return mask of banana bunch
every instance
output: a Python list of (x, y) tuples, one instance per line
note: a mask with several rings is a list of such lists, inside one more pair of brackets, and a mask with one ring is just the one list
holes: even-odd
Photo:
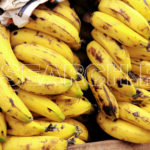
[(91, 33), (93, 40), (87, 46), (87, 53), (88, 57), (92, 64), (88, 65), (87, 74), (87, 78), (92, 92), (97, 102), (100, 109), (97, 118), (97, 122), (102, 129), (107, 133), (112, 136), (118, 139), (130, 142), (137, 143), (150, 143), (150, 73), (150, 45), (149, 41), (150, 37), (150, 28), (149, 24), (150, 18), (150, 1), (134, 0), (100, 0), (98, 6), (98, 11), (94, 12), (91, 18), (91, 23), (94, 28)]
[(1, 68), (0, 73), (0, 100), (0, 149), (7, 150), (23, 150), (25, 149), (36, 150), (40, 149), (65, 150), (69, 145), (82, 144), (88, 141), (89, 135), (88, 130), (84, 124), (72, 118), (77, 117), (83, 114), (90, 114), (94, 109), (90, 101), (85, 97), (83, 92), (88, 89), (88, 83), (83, 74), (79, 73), (81, 65), (81, 61), (74, 50), (79, 50), (81, 46), (81, 43), (79, 35), (81, 26), (81, 22), (74, 9), (70, 7), (69, 1), (65, 0), (65, 1), (58, 3), (55, 7), (51, 8), (47, 4), (43, 4), (36, 8), (24, 28), (15, 30), (11, 32), (4, 26), (0, 25), (0, 41), (4, 44), (0, 44), (0, 59), (1, 57), (0, 65)]

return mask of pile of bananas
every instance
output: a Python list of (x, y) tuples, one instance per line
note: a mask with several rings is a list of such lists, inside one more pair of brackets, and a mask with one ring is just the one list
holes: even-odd
[(0, 142), (4, 142), (0, 145), (0, 149), (7, 150), (36, 150), (40, 149), (45, 150), (62, 150), (67, 149), (67, 145), (77, 144), (81, 144), (88, 140), (88, 132), (86, 127), (80, 122), (71, 118), (86, 114), (90, 114), (93, 109), (92, 105), (87, 98), (83, 97), (83, 91), (88, 90), (88, 84), (85, 78), (77, 71), (80, 67), (80, 61), (76, 54), (71, 49), (77, 50), (81, 47), (79, 35), (80, 29), (80, 20), (74, 10), (70, 6), (69, 1), (64, 1), (49, 9), (44, 3), (35, 10), (30, 18), (29, 23), (24, 28), (15, 30), (10, 33), (4, 26), (0, 25), (0, 59), (1, 57), (0, 66), (1, 69), (0, 74), (1, 79), (0, 82), (0, 127)]
[(91, 18), (91, 23), (94, 28), (91, 33), (94, 40), (89, 43), (87, 47), (87, 54), (92, 64), (88, 67), (87, 72), (87, 76), (90, 87), (100, 108), (100, 111), (97, 117), (97, 121), (99, 125), (105, 132), (114, 137), (118, 139), (135, 143), (150, 143), (150, 92), (147, 90), (150, 90), (150, 46), (149, 42), (150, 36), (150, 28), (149, 24), (150, 18), (150, 0), (100, 0), (98, 11), (94, 12)]

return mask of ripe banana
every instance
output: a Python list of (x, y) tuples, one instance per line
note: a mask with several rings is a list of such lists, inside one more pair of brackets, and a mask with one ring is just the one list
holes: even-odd
[(134, 60), (132, 57), (131, 61), (132, 67), (132, 71), (139, 74), (145, 74), (149, 75), (150, 73), (150, 61), (145, 60), (141, 59), (138, 59), (134, 58)]
[(75, 145), (85, 144), (85, 142), (79, 138), (78, 138), (74, 136), (73, 136), (67, 140), (68, 142), (68, 146)]
[(67, 139), (69, 138), (76, 133), (77, 130), (76, 127), (67, 123), (62, 122), (60, 123), (56, 122), (52, 122), (46, 121), (36, 120), (35, 122), (39, 123), (40, 125), (48, 129), (47, 130), (47, 131), (41, 134), (43, 136), (55, 136), (63, 139)]
[(5, 142), (6, 141), (7, 131), (7, 127), (4, 114), (1, 112), (0, 113), (0, 142)]
[(65, 122), (72, 125), (76, 126), (76, 127), (78, 131), (79, 132), (75, 135), (80, 139), (86, 141), (88, 140), (89, 134), (88, 136), (88, 131), (85, 125), (78, 121), (74, 119), (69, 118), (69, 119), (64, 120), (64, 122)]
[(55, 69), (57, 69), (64, 73), (68, 78), (71, 78), (76, 79), (77, 77), (77, 73), (75, 69), (71, 63), (66, 59), (62, 56), (56, 52), (50, 49), (37, 44), (19, 44), (21, 45), (17, 45), (14, 49), (14, 52), (17, 58), (27, 63), (38, 65), (42, 68), (47, 69), (45, 70), (51, 71), (51, 68), (48, 67), (50, 66)]
[(150, 21), (150, 0), (121, 0), (123, 1), (129, 5), (141, 14), (148, 20), (146, 21)]
[(71, 48), (78, 49), (80, 48), (80, 42), (79, 33), (77, 29), (71, 24), (67, 21), (59, 16), (55, 15), (54, 13), (50, 11), (40, 10), (36, 9), (32, 14), (29, 20), (28, 24), (25, 25), (25, 27), (36, 30), (49, 34), (52, 36), (57, 38), (63, 41), (68, 44)]
[(13, 137), (9, 137), (5, 143), (3, 145), (3, 150), (39, 150), (41, 149), (45, 150), (43, 149), (52, 150), (67, 150), (67, 141), (64, 140), (57, 137), (49, 136), (40, 136), (24, 137), (15, 137), (11, 136)]
[(137, 33), (135, 32), (124, 24), (118, 20), (107, 14), (100, 12), (96, 11), (98, 12), (94, 12), (93, 16), (91, 18), (91, 22), (94, 27), (100, 31), (104, 33), (118, 41), (123, 44), (130, 47), (140, 46), (149, 48), (149, 44), (148, 40), (147, 40), (141, 36)]
[(65, 117), (61, 110), (60, 109), (54, 102), (47, 98), (43, 96), (37, 95), (24, 91), (20, 89), (17, 91), (19, 98), (20, 96), (20, 98), (29, 109), (30, 110), (36, 113), (41, 114), (41, 115), (46, 117), (51, 120), (56, 121), (61, 121), (65, 119)]
[(55, 102), (62, 111), (66, 118), (73, 117), (75, 117), (81, 115), (85, 113), (89, 110), (91, 109), (91, 103), (89, 101), (85, 101), (88, 100), (84, 97), (79, 98), (71, 97), (63, 95), (59, 95), (61, 96), (57, 96), (53, 99), (56, 99), (54, 100)]
[(149, 113), (150, 113), (150, 103), (142, 103), (144, 104), (141, 104), (138, 106)]
[(131, 47), (127, 47), (127, 49), (129, 53), (130, 57), (140, 59), (146, 60), (150, 60), (150, 51), (147, 50), (147, 48), (143, 47), (144, 48), (140, 47), (134, 47), (136, 48)]
[(126, 47), (124, 46), (119, 42), (112, 38), (108, 36), (104, 33), (101, 32), (96, 29), (93, 29), (91, 33), (93, 38), (95, 38), (93, 39), (99, 43), (99, 44), (105, 48), (105, 49), (115, 61), (121, 68), (124, 72), (128, 72), (132, 70), (130, 57)]
[(73, 54), (73, 64), (76, 70), (80, 72), (81, 66), (82, 68), (81, 62), (78, 56), (74, 53)]
[(87, 70), (87, 76), (90, 87), (93, 94), (96, 100), (98, 105), (100, 108), (110, 119), (115, 120), (119, 117), (119, 110), (118, 105), (116, 99), (109, 89), (106, 84), (105, 77), (102, 76), (99, 71), (94, 65), (90, 65)]
[(119, 20), (123, 23), (125, 24), (136, 32), (138, 33), (147, 39), (149, 39), (150, 37), (150, 28), (148, 23), (146, 19), (138, 12), (131, 7), (129, 6), (125, 3), (120, 0), (101, 0), (100, 4), (99, 5), (99, 10)]
[(61, 41), (49, 35), (42, 32), (37, 31), (29, 29), (23, 28), (24, 29), (19, 29), (12, 32), (11, 35), (11, 43), (12, 47), (14, 47), (21, 44), (26, 43), (33, 43), (33, 44), (35, 43), (43, 46), (53, 50), (55, 51), (66, 58), (66, 59), (72, 63), (73, 63), (73, 54), (71, 50), (68, 45)]
[(115, 89), (128, 96), (132, 96), (136, 94), (136, 91), (131, 81), (127, 75), (123, 72), (109, 55), (102, 46), (97, 43), (96, 41), (93, 41), (89, 43), (87, 47), (87, 54), (91, 62), (99, 69), (103, 76), (104, 75), (107, 79), (107, 84), (110, 86), (114, 87)]
[(5, 113), (17, 119), (25, 122), (29, 122), (32, 121), (33, 118), (32, 115), (24, 104), (21, 100), (16, 94), (13, 90), (9, 83), (4, 75), (0, 72), (0, 79), (1, 77), (0, 84), (0, 106), (4, 112)]
[(132, 124), (127, 122), (120, 119), (114, 122), (109, 119), (103, 114), (100, 111), (97, 117), (97, 121), (99, 125), (105, 132), (114, 137), (118, 139), (134, 143), (149, 143), (150, 141), (150, 133), (149, 131)]
[(0, 150), (2, 150), (2, 144), (0, 142)]
[[(1, 43), (2, 43), (4, 44), (0, 44), (0, 55), (1, 59), (0, 63), (1, 71), (11, 79), (12, 77), (12, 75), (16, 77), (17, 81), (18, 86), (19, 84), (24, 83), (25, 79), (23, 75), (22, 76), (22, 71), (20, 66), (19, 65), (18, 61), (15, 56), (12, 50), (10, 43), (10, 36), (9, 32), (4, 26), (0, 25), (0, 39)], [(8, 75), (9, 73), (9, 77)]]
[(119, 116), (121, 119), (131, 123), (144, 129), (150, 130), (150, 113), (149, 113), (145, 110), (135, 105), (128, 102), (118, 102), (119, 108)]
[(28, 123), (25, 123), (17, 120), (7, 115), (6, 118), (6, 120), (9, 126), (8, 130), (8, 134), (10, 135), (19, 136), (30, 136), (39, 135), (47, 130), (47, 128), (34, 121), (34, 120)]

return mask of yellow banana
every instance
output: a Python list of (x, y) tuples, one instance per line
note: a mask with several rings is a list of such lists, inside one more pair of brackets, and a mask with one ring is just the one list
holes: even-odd
[(111, 90), (115, 97), (117, 101), (122, 101), (136, 103), (134, 104), (149, 103), (150, 101), (150, 92), (144, 89), (137, 88), (136, 91), (137, 91), (135, 95), (132, 97), (128, 97), (122, 94), (116, 90), (113, 89)]
[(86, 143), (82, 140), (74, 136), (73, 136), (67, 140), (68, 142), (68, 146), (75, 145), (85, 144)]
[(150, 37), (150, 28), (148, 23), (146, 19), (138, 12), (131, 7), (129, 6), (125, 3), (120, 0), (101, 0), (100, 4), (99, 5), (99, 10), (119, 20), (123, 23), (125, 24), (138, 33), (147, 39), (149, 39)]
[(46, 121), (36, 120), (35, 122), (39, 123), (40, 125), (46, 128), (47, 128), (46, 132), (45, 132), (40, 135), (45, 136), (55, 136), (63, 139), (67, 139), (69, 138), (76, 133), (77, 130), (76, 127), (67, 123), (62, 122), (60, 123), (56, 122), (52, 122)]
[(73, 64), (76, 70), (80, 72), (80, 70), (82, 66), (81, 67), (81, 62), (78, 56), (74, 53), (73, 54)]
[(99, 125), (105, 132), (114, 137), (118, 139), (134, 143), (149, 143), (150, 141), (150, 133), (149, 131), (132, 124), (127, 122), (120, 119), (114, 122), (109, 119), (103, 114), (100, 111), (97, 117), (97, 121)]
[(142, 103), (144, 104), (141, 104), (138, 106), (149, 113), (150, 113), (150, 103)]
[(39, 135), (47, 130), (47, 128), (34, 121), (34, 120), (28, 123), (25, 123), (17, 120), (7, 115), (6, 118), (6, 120), (9, 126), (8, 130), (8, 134), (10, 135), (19, 136), (30, 136)]
[(93, 29), (91, 33), (93, 38), (94, 38), (95, 42), (96, 41), (105, 48), (105, 49), (116, 62), (121, 67), (124, 72), (128, 72), (131, 71), (132, 67), (131, 66), (131, 62), (129, 54), (126, 47), (124, 46), (119, 42), (112, 38), (108, 36), (104, 33), (101, 32), (96, 29)]
[(0, 150), (2, 150), (2, 144), (0, 142)]
[(17, 85), (23, 83), (25, 80), (24, 76), (22, 75), (22, 71), (20, 66), (19, 65), (18, 61), (15, 56), (11, 48), (10, 41), (10, 36), (9, 32), (4, 26), (0, 25), (0, 39), (1, 43), (2, 43), (4, 44), (0, 44), (0, 55), (1, 59), (0, 63), (1, 71), (6, 74), (5, 75), (11, 79), (12, 77), (12, 75), (16, 77), (17, 81)]
[(20, 96), (20, 98), (30, 110), (36, 113), (41, 114), (41, 115), (46, 117), (51, 120), (56, 121), (61, 121), (65, 119), (65, 117), (61, 110), (60, 109), (54, 102), (47, 98), (43, 96), (37, 95), (24, 91), (20, 89), (17, 91), (19, 98)]
[(72, 125), (76, 126), (78, 131), (79, 131), (76, 136), (80, 139), (86, 141), (88, 140), (89, 134), (88, 136), (88, 131), (85, 125), (78, 121), (74, 119), (69, 118), (69, 119), (64, 120), (64, 122), (65, 122)]
[(24, 104), (21, 100), (16, 94), (15, 92), (9, 84), (9, 83), (6, 78), (1, 72), (0, 75), (0, 90), (1, 88), (0, 93), (0, 106), (4, 112), (5, 113), (17, 119), (25, 122), (29, 122), (32, 121), (33, 118), (32, 115)]
[(117, 90), (126, 95), (131, 96), (135, 95), (136, 91), (131, 81), (127, 75), (123, 72), (109, 55), (102, 46), (97, 43), (96, 41), (93, 41), (89, 43), (87, 47), (87, 54), (91, 62), (99, 69), (103, 76), (104, 75), (107, 79), (107, 83), (108, 85), (113, 87)]
[(67, 141), (61, 139), (57, 137), (49, 136), (40, 136), (24, 137), (12, 137), (14, 136), (7, 138), (7, 143), (6, 141), (3, 145), (3, 150), (29, 150), (27, 149), (32, 150), (40, 150), (44, 149), (51, 150), (67, 150)]
[(45, 4), (43, 7), (37, 8), (39, 9), (46, 10), (50, 11), (50, 10), (56, 15), (61, 17), (70, 23), (80, 32), (81, 23), (79, 18), (75, 11), (73, 11), (75, 10), (69, 7), (64, 5), (64, 4), (59, 3), (53, 8), (48, 8)]
[(150, 73), (150, 61), (141, 59), (132, 58), (131, 61), (132, 67), (132, 71), (139, 74), (145, 74), (149, 75)]
[(123, 44), (130, 47), (140, 46), (147, 47), (149, 48), (149, 44), (148, 40), (147, 40), (137, 33), (135, 32), (127, 26), (120, 21), (116, 19), (109, 15), (102, 12), (97, 12), (99, 11), (95, 12), (91, 18), (91, 22), (94, 27), (100, 31), (104, 33), (118, 41)]
[(42, 32), (37, 31), (29, 29), (23, 28), (24, 29), (19, 29), (12, 32), (11, 35), (11, 43), (12, 47), (14, 47), (20, 44), (27, 43), (33, 43), (33, 44), (35, 43), (43, 46), (53, 50), (57, 52), (58, 53), (63, 56), (72, 63), (73, 63), (73, 54), (71, 50), (68, 45), (61, 41), (49, 35)]
[(106, 84), (105, 77), (102, 76), (97, 68), (93, 65), (92, 65), (88, 67), (87, 72), (87, 76), (90, 87), (93, 94), (96, 100), (98, 105), (101, 109), (107, 116), (113, 120), (116, 120), (119, 116), (119, 110), (118, 105), (116, 99), (109, 89)]
[(148, 51), (148, 49), (144, 47), (143, 48), (141, 47), (134, 47), (136, 48), (131, 47), (127, 47), (127, 49), (129, 53), (130, 57), (139, 59), (150, 60), (150, 51)]
[(131, 123), (144, 129), (150, 130), (150, 113), (149, 113), (143, 109), (135, 105), (128, 102), (118, 102), (119, 106), (119, 116), (121, 119)]
[(7, 127), (4, 114), (1, 112), (0, 113), (0, 142), (5, 142), (6, 141), (7, 131)]
[(87, 98), (83, 97), (79, 98), (71, 97), (63, 95), (59, 95), (61, 96), (56, 96), (55, 98), (55, 102), (62, 111), (63, 113), (66, 117), (67, 118), (71, 117), (75, 117), (81, 115), (85, 113), (89, 110), (91, 109), (91, 104), (90, 102), (85, 100)]
[(141, 14), (148, 20), (146, 21), (150, 21), (150, 0), (121, 0), (123, 1), (129, 5)]
[(68, 78), (71, 78), (76, 79), (77, 77), (77, 73), (75, 69), (71, 63), (66, 59), (62, 56), (56, 52), (50, 49), (37, 44), (19, 44), (21, 45), (17, 45), (14, 49), (14, 52), (17, 58), (27, 63), (38, 65), (42, 68), (43, 68), (49, 71), (52, 69), (48, 67), (50, 66), (55, 69), (57, 69), (64, 73)]
[(51, 11), (40, 10), (36, 9), (32, 14), (28, 23), (28, 24), (25, 25), (25, 27), (36, 30), (49, 34), (65, 42), (71, 47), (75, 49), (79, 49), (80, 47), (80, 42), (79, 33), (77, 29), (70, 23), (64, 19), (59, 16), (56, 15)]

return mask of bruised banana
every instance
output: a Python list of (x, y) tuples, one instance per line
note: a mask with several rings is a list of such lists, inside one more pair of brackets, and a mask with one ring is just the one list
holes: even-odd
[[(52, 68), (57, 69), (64, 73), (68, 78), (77, 79), (77, 73), (75, 69), (71, 63), (66, 59), (62, 56), (56, 52), (50, 49), (37, 44), (21, 44), (19, 45), (18, 45), (14, 48), (14, 52), (17, 58), (27, 63), (38, 65), (42, 68), (47, 69), (49, 71), (51, 71)], [(50, 69), (49, 67), (50, 65)]]
[(39, 6), (38, 9), (46, 10), (50, 11), (50, 10), (56, 15), (61, 17), (73, 25), (78, 31), (79, 33), (80, 31), (81, 23), (79, 18), (76, 13), (73, 9), (69, 7), (64, 5), (64, 4), (59, 3), (53, 8), (48, 8), (45, 4), (43, 7), (43, 4), (40, 8)]
[(83, 114), (90, 110), (92, 106), (90, 102), (87, 100), (88, 101), (84, 100), (87, 98), (83, 97), (79, 98), (71, 97), (63, 95), (59, 95), (61, 96), (56, 96), (54, 99), (55, 102), (61, 110), (65, 116), (67, 118), (71, 117), (75, 117)]
[(32, 14), (29, 20), (28, 24), (25, 25), (25, 27), (39, 31), (49, 34), (54, 37), (58, 38), (58, 39), (63, 41), (68, 44), (71, 48), (78, 49), (80, 48), (80, 42), (79, 33), (77, 29), (70, 23), (64, 19), (59, 16), (58, 16), (51, 11), (40, 10), (36, 9)]
[(109, 89), (106, 84), (105, 77), (102, 76), (97, 68), (93, 65), (92, 64), (89, 68), (88, 66), (87, 72), (87, 76), (90, 87), (95, 98), (98, 104), (98, 105), (101, 109), (107, 116), (113, 120), (116, 120), (119, 116), (119, 110), (118, 105), (116, 99)]
[(18, 84), (24, 83), (25, 79), (23, 75), (22, 76), (22, 71), (17, 59), (16, 58), (12, 50), (10, 43), (10, 34), (9, 32), (4, 26), (0, 25), (0, 39), (1, 43), (2, 43), (4, 44), (0, 44), (0, 55), (1, 59), (0, 63), (1, 71), (7, 76), (11, 79), (12, 77), (12, 75), (16, 77), (17, 81), (17, 85)]
[(24, 137), (16, 137), (12, 136), (7, 139), (7, 143), (6, 141), (3, 145), (3, 150), (28, 150), (26, 149), (35, 150), (40, 150), (40, 149), (42, 150), (43, 148), (49, 150), (67, 150), (67, 141), (59, 138), (58, 137), (50, 136), (40, 136)]
[(56, 121), (61, 121), (65, 119), (65, 117), (61, 110), (54, 102), (47, 98), (43, 96), (37, 95), (24, 91), (20, 89), (18, 90), (17, 91), (18, 95), (20, 98), (29, 109), (30, 110), (36, 113), (41, 114), (41, 115), (46, 117), (51, 120)]
[(11, 43), (12, 47), (14, 47), (21, 44), (26, 43), (35, 43), (43, 46), (53, 50), (55, 51), (66, 58), (66, 59), (72, 63), (73, 63), (73, 54), (71, 50), (68, 45), (61, 41), (49, 35), (42, 32), (37, 31), (29, 29), (23, 28), (24, 29), (19, 29), (12, 32), (11, 35)]
[(114, 122), (112, 121), (103, 114), (100, 111), (97, 117), (97, 121), (99, 125), (105, 132), (114, 137), (118, 139), (134, 143), (149, 143), (150, 141), (150, 131), (144, 129), (130, 123), (122, 120), (120, 119)]
[(99, 10), (119, 20), (123, 23), (130, 27), (132, 29), (136, 32), (138, 33), (147, 39), (149, 39), (150, 37), (150, 28), (148, 23), (146, 19), (138, 12), (131, 7), (129, 6), (125, 3), (120, 0), (101, 0), (100, 4), (99, 5)]
[(41, 125), (34, 120), (28, 123), (25, 123), (15, 119), (7, 115), (6, 118), (7, 124), (8, 122), (9, 127), (7, 131), (9, 135), (20, 136), (30, 136), (39, 135), (47, 130), (47, 128)]
[(104, 33), (101, 32), (96, 29), (93, 29), (91, 33), (93, 38), (95, 38), (93, 39), (99, 43), (99, 44), (103, 46), (110, 55), (120, 67), (124, 72), (128, 72), (132, 70), (131, 62), (129, 54), (126, 47), (124, 46), (119, 42), (112, 38), (108, 36)]
[(67, 140), (68, 142), (68, 146), (75, 145), (85, 144), (85, 142), (79, 138), (78, 138), (74, 136), (73, 136)]
[(150, 51), (145, 47), (141, 48), (143, 47), (127, 47), (127, 49), (131, 58), (134, 58), (146, 60), (150, 60)]
[(102, 12), (97, 12), (99, 11), (95, 12), (91, 18), (91, 22), (94, 27), (100, 31), (104, 33), (118, 41), (124, 45), (131, 47), (140, 46), (144, 47), (148, 47), (149, 49), (149, 44), (148, 40), (144, 38), (140, 35), (131, 29), (120, 21), (115, 18), (114, 18), (111, 16)]
[(25, 122), (29, 122), (32, 121), (33, 118), (32, 115), (24, 104), (21, 100), (16, 94), (10, 85), (8, 81), (4, 75), (0, 72), (0, 79), (1, 77), (0, 84), (0, 90), (1, 88), (0, 97), (0, 106), (4, 112), (5, 113), (17, 119)]
[(119, 116), (121, 119), (131, 123), (144, 129), (150, 130), (150, 113), (149, 113), (143, 109), (135, 105), (128, 102), (118, 102), (119, 108)]
[(88, 136), (88, 131), (85, 125), (78, 121), (74, 119), (69, 118), (69, 119), (64, 120), (64, 122), (65, 122), (72, 125), (76, 126), (76, 127), (78, 131), (76, 135), (79, 139), (86, 141), (88, 140), (89, 134)]
[(116, 90), (113, 89), (111, 90), (115, 97), (117, 101), (121, 101), (128, 102), (135, 104), (148, 103), (150, 103), (150, 92), (144, 89), (142, 89), (139, 88), (135, 90), (137, 91), (135, 95), (131, 97), (128, 97), (120, 93)]
[(148, 20), (146, 21), (150, 21), (150, 0), (121, 0), (123, 1), (129, 5), (141, 14)]
[(45, 136), (55, 136), (63, 139), (67, 139), (69, 138), (76, 133), (77, 130), (76, 127), (67, 123), (61, 122), (62, 123), (55, 122), (43, 121), (39, 120), (35, 120), (35, 122), (36, 122), (42, 126), (46, 128), (47, 128), (46, 132), (45, 132), (40, 135)]
[(141, 59), (131, 58), (132, 70), (134, 72), (140, 74), (145, 74), (150, 75), (150, 61)]
[(89, 43), (87, 47), (87, 54), (91, 62), (99, 69), (103, 76), (104, 75), (107, 79), (107, 83), (111, 86), (115, 88), (115, 89), (128, 96), (132, 96), (136, 94), (136, 91), (130, 79), (119, 67), (109, 55), (102, 46), (97, 43), (96, 41), (93, 41)]
[(0, 112), (0, 142), (5, 142), (6, 141), (7, 131), (7, 127), (4, 114), (2, 113), (4, 112)]

